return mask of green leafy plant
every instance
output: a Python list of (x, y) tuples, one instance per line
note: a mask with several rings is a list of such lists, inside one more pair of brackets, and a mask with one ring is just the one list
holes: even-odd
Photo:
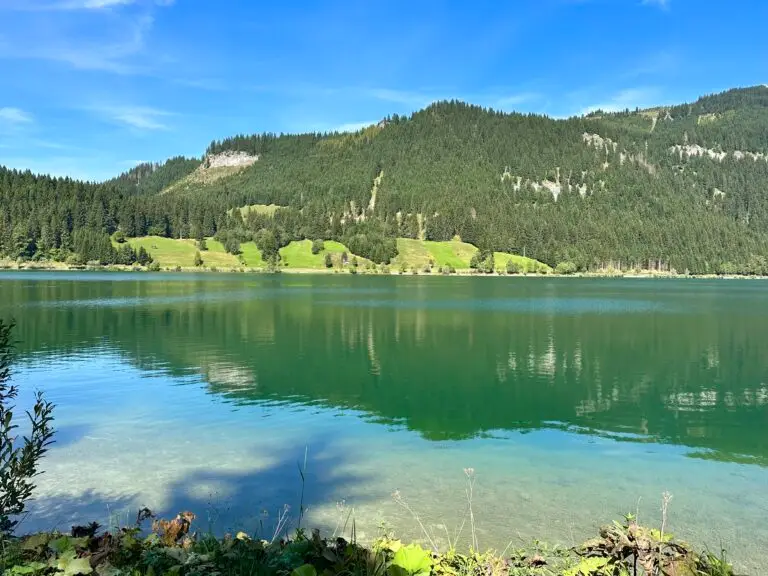
[(431, 554), (416, 544), (400, 547), (395, 553), (391, 565), (388, 570), (390, 576), (426, 576), (429, 574), (433, 564)]
[(44, 399), (42, 392), (37, 392), (32, 410), (26, 412), (30, 427), (30, 433), (20, 442), (15, 431), (18, 427), (14, 419), (14, 408), (12, 404), (18, 394), (18, 389), (15, 385), (9, 384), (13, 354), (12, 332), (14, 324), (0, 320), (0, 536), (11, 533), (19, 521), (12, 519), (23, 513), (35, 489), (34, 478), (40, 474), (39, 467), (40, 461), (53, 441), (54, 431), (52, 424), (54, 405)]

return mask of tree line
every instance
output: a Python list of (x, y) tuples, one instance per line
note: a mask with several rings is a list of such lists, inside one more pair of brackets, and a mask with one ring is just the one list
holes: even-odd
[[(0, 168), (0, 253), (11, 258), (79, 258), (117, 261), (119, 249), (109, 255), (106, 240), (114, 233), (202, 239), (215, 236), (234, 254), (243, 242), (254, 240), (268, 261), (279, 259), (279, 249), (294, 240), (335, 240), (345, 243), (353, 253), (386, 264), (397, 254), (396, 237), (448, 240), (457, 236), (487, 252), (523, 253), (553, 266), (566, 262), (581, 271), (604, 267), (670, 269), (700, 273), (766, 273), (768, 248), (768, 161), (734, 158), (732, 151), (768, 152), (768, 88), (753, 88), (704, 97), (696, 103), (652, 111), (636, 111), (557, 120), (534, 114), (510, 114), (454, 101), (439, 102), (409, 116), (393, 116), (355, 133), (238, 136), (210, 143), (207, 154), (236, 150), (259, 155), (259, 161), (236, 175), (212, 182), (200, 179), (178, 188), (168, 187), (199, 167), (200, 159), (174, 158), (161, 165), (144, 165), (105, 183), (87, 183)], [(730, 153), (722, 160), (671, 153), (669, 147), (687, 142)], [(242, 213), (234, 208), (257, 204), (281, 205), (274, 214)], [(75, 237), (80, 229), (101, 237), (78, 243)], [(584, 134), (602, 137), (585, 142)]]

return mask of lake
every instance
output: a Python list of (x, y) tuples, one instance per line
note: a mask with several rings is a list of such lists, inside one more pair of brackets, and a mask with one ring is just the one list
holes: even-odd
[(660, 525), (662, 493), (671, 492), (668, 529), (701, 547), (727, 547), (736, 565), (755, 573), (768, 558), (768, 281), (414, 277), (400, 276), (4, 272), (0, 274), (0, 317), (16, 318), (19, 360), (14, 373), (26, 404), (37, 387), (56, 403), (57, 443), (46, 458), (36, 501), (21, 530), (69, 526), (80, 520), (131, 523), (140, 505), (168, 515), (189, 508), (198, 514), (198, 529), (222, 532), (243, 529), (269, 536), (283, 516), (294, 526), (303, 510), (303, 523), (348, 535), (353, 523), (359, 539), (373, 538), (384, 528), (404, 538), (421, 538), (418, 522), (392, 496), (396, 490), (442, 544), (459, 524), (466, 508), (464, 468), (475, 470), (473, 505), (480, 547), (517, 547), (538, 538), (570, 545), (596, 533), (596, 527), (633, 511), (645, 525)]

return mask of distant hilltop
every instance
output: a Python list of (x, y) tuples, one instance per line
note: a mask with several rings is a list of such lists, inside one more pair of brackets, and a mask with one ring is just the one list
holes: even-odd
[[(486, 252), (524, 254), (552, 267), (567, 261), (583, 272), (606, 267), (702, 273), (768, 273), (768, 87), (756, 86), (705, 96), (693, 103), (617, 112), (594, 111), (588, 115), (558, 120), (535, 114), (505, 113), (457, 101), (440, 101), (407, 117), (394, 115), (355, 132), (239, 135), (211, 143), (201, 159), (174, 158), (162, 164), (143, 164), (109, 181), (96, 184), (49, 178), (5, 169), (0, 170), (0, 250), (5, 257), (58, 256), (53, 250), (72, 251), (76, 230), (86, 227), (109, 235), (118, 230), (130, 237), (195, 238), (232, 235), (244, 241), (267, 237), (281, 247), (293, 241), (323, 239), (357, 246), (359, 256), (384, 263), (398, 256), (397, 238), (443, 242), (458, 238)], [(266, 214), (232, 209), (256, 205), (277, 207)]]

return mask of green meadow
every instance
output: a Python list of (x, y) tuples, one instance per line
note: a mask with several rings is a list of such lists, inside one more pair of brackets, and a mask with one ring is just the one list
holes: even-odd
[[(393, 271), (402, 269), (422, 271), (430, 265), (435, 273), (438, 268), (451, 267), (458, 271), (469, 271), (472, 256), (479, 251), (474, 245), (456, 240), (439, 242), (397, 238), (398, 253), (390, 267)], [(295, 241), (280, 249), (281, 267), (288, 270), (328, 270), (326, 255), (330, 254), (333, 270), (344, 268), (343, 255), (346, 251), (349, 264), (356, 258), (360, 269), (371, 268), (372, 262), (352, 254), (344, 244), (334, 241), (324, 241), (323, 250), (313, 255), (311, 240)], [(194, 268), (195, 255), (198, 251), (197, 242), (191, 239), (174, 239), (156, 236), (126, 239), (136, 251), (142, 246), (162, 268)], [(206, 238), (207, 250), (200, 251), (203, 262), (201, 268), (206, 269), (214, 268), (226, 270), (237, 268), (259, 269), (267, 266), (254, 242), (241, 243), (241, 254), (236, 256), (226, 252), (223, 245), (212, 238)], [(495, 252), (494, 257), (497, 271), (505, 271), (508, 261), (516, 262), (521, 273), (550, 273), (552, 269), (541, 262), (518, 255)]]

